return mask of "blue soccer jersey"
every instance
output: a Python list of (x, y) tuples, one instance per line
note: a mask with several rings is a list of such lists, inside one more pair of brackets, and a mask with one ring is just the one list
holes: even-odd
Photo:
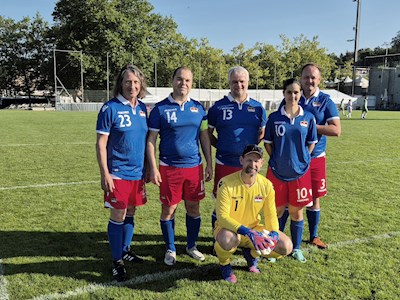
[(216, 158), (217, 162), (226, 165), (234, 167), (241, 167), (240, 161), (240, 157), (246, 145), (253, 144), (258, 144), (259, 132), (260, 128), (265, 127), (267, 118), (266, 111), (260, 102), (250, 98), (240, 104), (229, 94), (214, 104), (208, 111), (208, 126), (215, 129), (217, 133)]
[(199, 150), (199, 136), (201, 123), (207, 120), (206, 112), (203, 106), (197, 101), (189, 98), (182, 106), (175, 102), (171, 95), (162, 101), (157, 103), (150, 113), (149, 120), (149, 131), (158, 131), (160, 136), (159, 155), (160, 162), (166, 165), (182, 168), (188, 168), (198, 166), (201, 162), (201, 156)]
[(308, 170), (311, 160), (311, 156), (308, 150), (308, 145), (317, 142), (316, 122), (314, 116), (300, 107), (300, 114), (294, 118), (290, 119), (286, 114), (283, 106), (281, 109), (273, 113), (269, 116), (265, 131), (264, 142), (272, 145), (272, 154), (269, 161), (269, 165), (275, 176), (281, 180), (286, 181), (292, 181), (302, 176)]
[[(314, 116), (318, 125), (325, 125), (329, 121), (335, 119), (339, 119), (339, 113), (335, 104), (328, 94), (326, 94), (318, 90), (310, 99), (306, 99), (303, 94), (298, 104), (303, 107), (307, 111), (311, 112)], [(313, 158), (325, 155), (327, 140), (327, 136), (318, 134), (318, 142), (315, 147), (311, 155)]]
[(116, 178), (128, 180), (141, 180), (144, 176), (144, 161), (146, 138), (148, 129), (147, 122), (147, 112), (145, 104), (139, 101), (137, 107), (132, 107), (128, 101), (120, 95), (110, 100), (103, 105), (99, 113), (96, 128), (96, 132), (100, 134), (108, 135), (107, 150), (107, 163), (109, 172)]

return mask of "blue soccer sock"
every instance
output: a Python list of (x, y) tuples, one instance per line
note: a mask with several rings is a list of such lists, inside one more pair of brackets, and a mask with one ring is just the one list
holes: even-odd
[(285, 210), (282, 216), (278, 219), (279, 225), (279, 229), (282, 233), (284, 231), (287, 220), (289, 216), (288, 208), (285, 208)]
[(300, 246), (302, 241), (302, 237), (304, 224), (304, 220), (299, 221), (295, 221), (291, 220), (290, 226), (291, 236), (293, 244), (293, 249), (300, 249)]
[(119, 260), (122, 259), (122, 253), (123, 233), (123, 226), (124, 226), (123, 222), (117, 222), (110, 219), (108, 225), (108, 237), (113, 261)]
[(130, 215), (128, 217), (128, 214), (125, 218), (123, 228), (123, 250), (124, 252), (128, 252), (130, 248), (130, 246), (134, 233), (134, 216)]
[(166, 244), (167, 251), (168, 250), (170, 250), (176, 252), (176, 249), (174, 243), (174, 219), (168, 220), (161, 220), (160, 218), (160, 224), (163, 236), (164, 241)]
[(307, 217), (308, 221), (309, 230), (310, 234), (310, 241), (311, 241), (316, 237), (318, 236), (318, 227), (320, 220), (320, 209), (312, 210), (314, 209), (307, 209), (306, 212)]
[(187, 245), (188, 249), (190, 249), (194, 247), (198, 238), (200, 229), (201, 221), (201, 216), (193, 217), (192, 217), (187, 214), (186, 213), (186, 217), (187, 237)]
[(216, 212), (215, 210), (214, 210), (211, 217), (212, 231), (214, 231), (215, 227), (215, 223), (217, 219)]

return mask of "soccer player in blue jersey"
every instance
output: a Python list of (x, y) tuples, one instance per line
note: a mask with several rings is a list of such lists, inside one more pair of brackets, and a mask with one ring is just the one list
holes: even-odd
[[(213, 196), (216, 197), (217, 185), (221, 178), (242, 169), (240, 162), (240, 157), (245, 146), (249, 144), (257, 144), (263, 139), (266, 122), (266, 112), (261, 103), (253, 99), (248, 96), (249, 74), (247, 70), (240, 66), (232, 67), (228, 72), (228, 80), (230, 88), (230, 93), (226, 96), (216, 102), (208, 111), (208, 130), (212, 146), (216, 147), (216, 157), (214, 183)], [(214, 228), (216, 217), (215, 210), (212, 215), (212, 228)], [(213, 135), (216, 130), (217, 136)]]
[(108, 236), (113, 261), (112, 274), (117, 281), (127, 280), (127, 275), (123, 260), (134, 262), (144, 261), (129, 249), (134, 233), (134, 215), (137, 207), (146, 204), (146, 197), (144, 177), (144, 161), (147, 129), (147, 113), (146, 106), (139, 99), (145, 96), (146, 82), (143, 74), (135, 65), (127, 65), (122, 68), (117, 77), (114, 89), (114, 97), (103, 105), (98, 115), (96, 130), (97, 135), (96, 149), (101, 178), (101, 186), (104, 192), (104, 206), (110, 209), (110, 217), (108, 225)]
[(320, 220), (320, 198), (326, 195), (327, 191), (326, 168), (326, 152), (327, 136), (340, 136), (341, 132), (341, 126), (339, 114), (336, 106), (330, 96), (320, 91), (318, 87), (321, 80), (321, 73), (319, 67), (314, 64), (307, 64), (302, 68), (301, 77), (301, 82), (303, 94), (300, 100), (300, 104), (306, 111), (310, 111), (315, 117), (317, 124), (318, 141), (312, 153), (311, 168), (313, 203), (313, 207), (308, 207), (306, 212), (309, 226), (310, 238), (310, 243), (315, 246), (321, 249), (327, 248), (327, 245), (318, 237), (318, 227)]
[[(199, 147), (199, 139), (206, 162), (205, 174), (207, 182), (212, 179), (212, 166), (211, 147), (207, 129), (207, 118), (205, 109), (199, 102), (190, 98), (189, 93), (192, 87), (193, 77), (192, 71), (186, 67), (180, 67), (175, 70), (172, 80), (173, 91), (166, 99), (157, 103), (150, 113), (149, 122), (149, 133), (147, 143), (147, 152), (150, 168), (150, 180), (160, 187), (160, 200), (162, 204), (160, 223), (163, 236), (166, 245), (165, 264), (173, 266), (176, 262), (176, 251), (174, 235), (174, 228), (175, 222), (174, 217), (176, 209), (181, 200), (185, 200), (186, 216), (187, 238), (186, 254), (199, 261), (204, 261), (205, 257), (197, 248), (196, 243), (199, 233), (201, 221), (199, 201), (205, 197), (203, 167)], [(156, 155), (156, 139), (160, 134), (159, 155), (159, 169), (157, 168)]]
[(300, 247), (302, 240), (302, 236), (304, 224), (303, 215), (303, 207), (312, 205), (311, 180), (311, 175), (309, 170), (311, 159), (311, 153), (317, 141), (316, 121), (312, 113), (306, 111), (298, 104), (301, 96), (301, 87), (299, 82), (292, 78), (285, 81), (283, 86), (284, 100), (284, 104), (280, 109), (269, 116), (266, 128), (264, 141), (266, 149), (270, 157), (267, 177), (273, 184), (275, 191), (275, 200), (279, 222), (279, 228), (282, 232), (286, 221), (281, 218), (285, 212), (287, 206), (291, 219), (290, 229), (293, 245), (293, 249), (292, 256), (301, 262), (306, 262)]

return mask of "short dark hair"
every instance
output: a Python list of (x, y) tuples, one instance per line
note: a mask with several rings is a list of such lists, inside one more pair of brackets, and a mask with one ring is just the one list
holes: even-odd
[(128, 64), (123, 67), (122, 67), (115, 80), (115, 83), (113, 93), (114, 97), (116, 97), (120, 94), (122, 94), (122, 81), (125, 74), (128, 71), (132, 72), (133, 74), (139, 78), (141, 85), (140, 91), (138, 96), (139, 98), (143, 98), (146, 96), (146, 92), (147, 88), (146, 79), (142, 71), (136, 66), (132, 64)]
[(183, 70), (187, 70), (191, 72), (193, 74), (192, 70), (188, 67), (184, 66), (179, 66), (181, 67), (176, 68), (173, 73), (172, 77), (172, 81), (173, 80), (178, 72), (178, 71)]
[(300, 90), (301, 89), (301, 85), (299, 81), (297, 79), (293, 78), (288, 78), (290, 79), (285, 80), (283, 84), (283, 91), (285, 91), (288, 86), (295, 83), (296, 84), (300, 86)]

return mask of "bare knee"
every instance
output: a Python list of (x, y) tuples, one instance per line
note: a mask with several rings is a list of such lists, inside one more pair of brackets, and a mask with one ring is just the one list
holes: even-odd
[(238, 234), (229, 230), (225, 229), (221, 229), (218, 233), (216, 239), (217, 243), (218, 242), (222, 249), (226, 251), (230, 251), (231, 249), (235, 248), (239, 245), (240, 241)]

